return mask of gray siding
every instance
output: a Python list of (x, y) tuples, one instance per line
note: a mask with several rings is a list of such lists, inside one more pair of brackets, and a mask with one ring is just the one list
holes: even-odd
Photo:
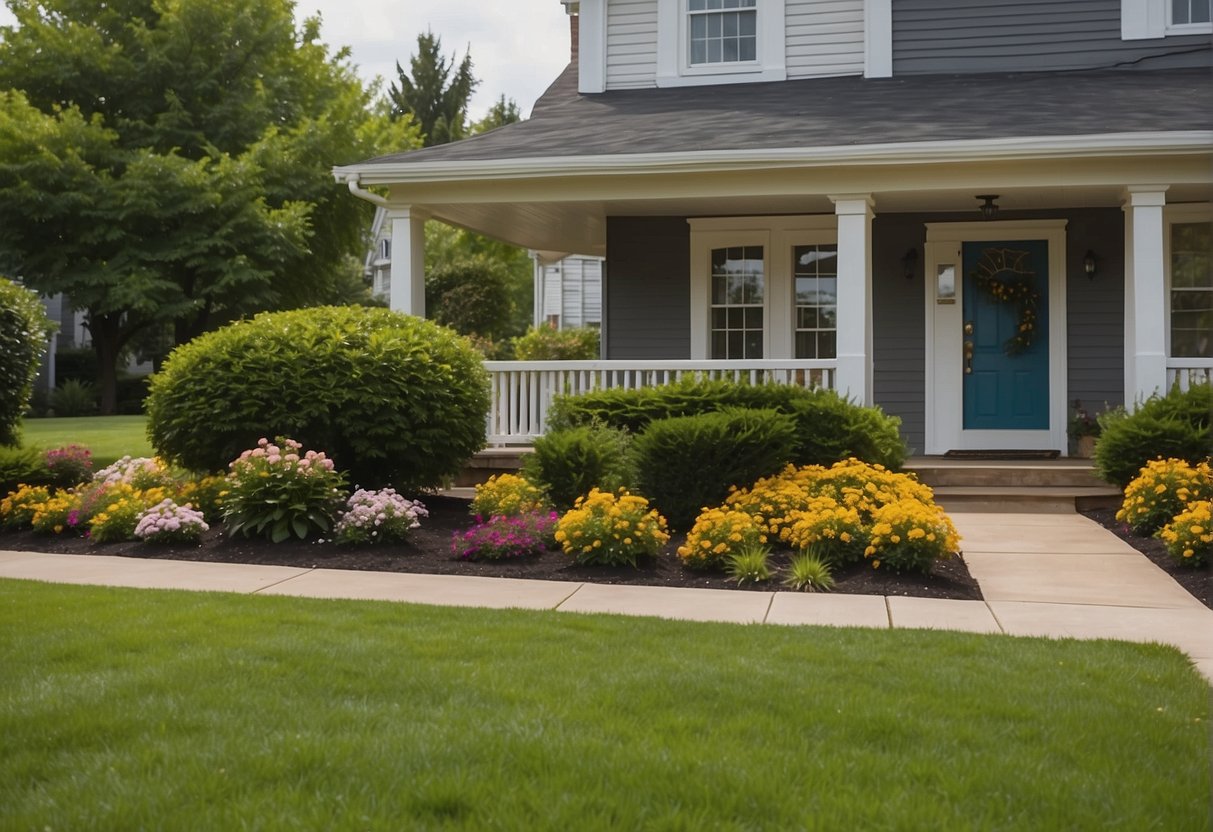
[(690, 355), (690, 232), (686, 217), (610, 217), (607, 221), (607, 255), (603, 279), (605, 359), (688, 359)]
[(862, 0), (788, 0), (785, 7), (785, 62), (788, 79), (839, 75), (862, 75), (864, 67), (864, 17)]
[(893, 4), (893, 75), (916, 74), (1033, 71), (1083, 69), (1131, 66), (1143, 69), (1184, 66), (1207, 66), (1213, 63), (1213, 49), (1209, 35), (1172, 36), (1162, 39), (1121, 41), (1120, 0), (1045, 0), (1014, 4), (989, 0), (900, 0)]

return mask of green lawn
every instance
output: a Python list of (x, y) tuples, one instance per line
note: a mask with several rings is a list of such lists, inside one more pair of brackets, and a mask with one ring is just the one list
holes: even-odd
[(92, 451), (95, 469), (102, 467), (125, 455), (137, 457), (153, 456), (153, 451), (146, 435), (146, 417), (141, 415), (127, 416), (106, 416), (27, 419), (22, 423), (23, 444), (49, 448), (75, 443), (86, 446)]
[(618, 617), (75, 587), (0, 580), (0, 828), (7, 829), (707, 829), (1041, 829), (1208, 830), (1210, 764), (1209, 689), (1177, 650), (1112, 642), (1062, 642), (944, 633), (698, 624)]

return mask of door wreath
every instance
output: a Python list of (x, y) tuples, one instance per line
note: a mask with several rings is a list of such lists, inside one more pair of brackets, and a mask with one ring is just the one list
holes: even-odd
[(1019, 355), (1029, 350), (1035, 340), (1038, 312), (1042, 295), (1031, 285), (1036, 273), (1028, 267), (1030, 252), (1005, 248), (990, 248), (983, 251), (971, 275), (977, 288), (1001, 304), (1016, 304), (1017, 325), (1015, 334), (1003, 343), (1005, 354), (1009, 356)]

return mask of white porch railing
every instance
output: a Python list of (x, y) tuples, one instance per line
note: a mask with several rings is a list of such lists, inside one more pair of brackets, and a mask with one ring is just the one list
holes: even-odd
[(835, 389), (835, 360), (764, 359), (740, 361), (677, 360), (515, 361), (486, 361), (484, 365), (491, 376), (491, 400), (486, 439), (490, 445), (528, 444), (545, 431), (547, 411), (554, 396), (612, 388), (634, 389), (669, 384), (687, 376), (757, 383), (764, 382)]
[(1195, 385), (1213, 383), (1213, 359), (1205, 358), (1180, 358), (1172, 357), (1167, 359), (1167, 390), (1171, 389), (1177, 385), (1185, 391)]

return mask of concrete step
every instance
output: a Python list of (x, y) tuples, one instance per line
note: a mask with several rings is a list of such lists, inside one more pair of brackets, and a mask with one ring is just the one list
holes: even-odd
[(907, 462), (905, 470), (915, 472), (921, 481), (933, 487), (954, 486), (1077, 487), (1093, 488), (1107, 486), (1096, 475), (1089, 460), (1067, 460), (1024, 462), (978, 461), (970, 460), (947, 460), (935, 458), (916, 458)]
[(530, 446), (510, 446), (508, 447), (491, 447), (481, 450), (468, 461), (461, 472), (456, 476), (454, 484), (457, 487), (471, 487), (484, 482), (494, 475), (505, 473), (517, 473), (525, 456), (533, 451)]
[(1119, 506), (1122, 494), (1112, 486), (1084, 487), (1080, 486), (1058, 487), (1001, 485), (997, 486), (933, 486), (937, 502), (948, 512), (1030, 513), (1044, 514), (1057, 513), (1071, 513), (1078, 509), (1111, 508)]

